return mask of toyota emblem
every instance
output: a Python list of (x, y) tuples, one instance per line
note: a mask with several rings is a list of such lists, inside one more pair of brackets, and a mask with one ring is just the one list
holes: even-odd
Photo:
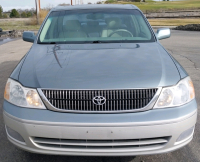
[(97, 96), (95, 97), (94, 97), (92, 101), (93, 101), (93, 103), (97, 105), (101, 105), (105, 104), (106, 100), (105, 97), (101, 96)]

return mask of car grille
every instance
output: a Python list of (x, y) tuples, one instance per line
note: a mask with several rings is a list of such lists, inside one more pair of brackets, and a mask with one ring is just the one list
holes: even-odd
[[(92, 112), (119, 111), (134, 110), (143, 108), (148, 105), (148, 104), (152, 99), (158, 90), (156, 88), (154, 89), (139, 89), (117, 90), (42, 90), (43, 93), (49, 102), (56, 108), (62, 110), (68, 110), (79, 111)], [(105, 104), (101, 105), (97, 105), (93, 103), (93, 98), (97, 96), (101, 96), (105, 97), (106, 101)]]
[(83, 150), (90, 149), (95, 149), (100, 150), (104, 149), (104, 151), (108, 150), (126, 149), (138, 151), (146, 150), (150, 150), (162, 148), (165, 144), (167, 144), (170, 138), (171, 137), (162, 137), (152, 138), (134, 139), (130, 139), (120, 140), (122, 139), (116, 140), (94, 140), (86, 139), (88, 140), (74, 139), (63, 139), (51, 138), (47, 138), (33, 137), (32, 140), (37, 146), (47, 149), (62, 149), (66, 150), (71, 149), (85, 149)]

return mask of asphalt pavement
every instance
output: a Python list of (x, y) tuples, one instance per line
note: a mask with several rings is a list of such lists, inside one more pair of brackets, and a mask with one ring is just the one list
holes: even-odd
[[(3, 96), (5, 84), (8, 77), (19, 61), (29, 50), (32, 44), (30, 43), (24, 42), (21, 40), (18, 40), (0, 45), (0, 162), (65, 162), (200, 162), (200, 124), (199, 111), (198, 114), (198, 119), (195, 130), (194, 139), (186, 146), (176, 151), (170, 153), (155, 155), (146, 156), (126, 157), (96, 157), (62, 156), (48, 155), (36, 154), (30, 153), (17, 148), (13, 145), (7, 140), (6, 135), (3, 119), (2, 111), (3, 111), (2, 104), (3, 106)], [(160, 41), (166, 49), (177, 59), (190, 75), (193, 81), (195, 87), (198, 106), (200, 105), (200, 40), (200, 32), (176, 31), (172, 31), (172, 36), (168, 39)]]

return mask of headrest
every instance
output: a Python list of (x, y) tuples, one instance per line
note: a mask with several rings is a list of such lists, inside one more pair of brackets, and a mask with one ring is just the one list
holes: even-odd
[(99, 26), (99, 22), (95, 21), (88, 21), (87, 24), (89, 26)]
[(104, 14), (100, 13), (93, 13), (91, 14), (87, 14), (86, 18), (88, 19), (95, 20), (100, 19), (104, 19)]
[(68, 30), (75, 31), (80, 30), (81, 26), (80, 22), (77, 20), (67, 20), (66, 22), (65, 29)]
[(108, 28), (117, 28), (121, 27), (121, 19), (117, 17), (109, 17), (111, 18), (106, 18), (105, 20)]

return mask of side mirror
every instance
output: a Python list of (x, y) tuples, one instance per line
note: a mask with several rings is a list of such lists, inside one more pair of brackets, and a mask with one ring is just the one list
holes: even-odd
[(25, 31), (24, 33), (23, 31), (23, 40), (28, 42), (32, 42), (33, 43), (36, 37), (34, 33), (34, 32), (29, 31)]
[(157, 34), (156, 35), (158, 40), (169, 38), (171, 35), (170, 29), (168, 28), (161, 28), (157, 30)]

